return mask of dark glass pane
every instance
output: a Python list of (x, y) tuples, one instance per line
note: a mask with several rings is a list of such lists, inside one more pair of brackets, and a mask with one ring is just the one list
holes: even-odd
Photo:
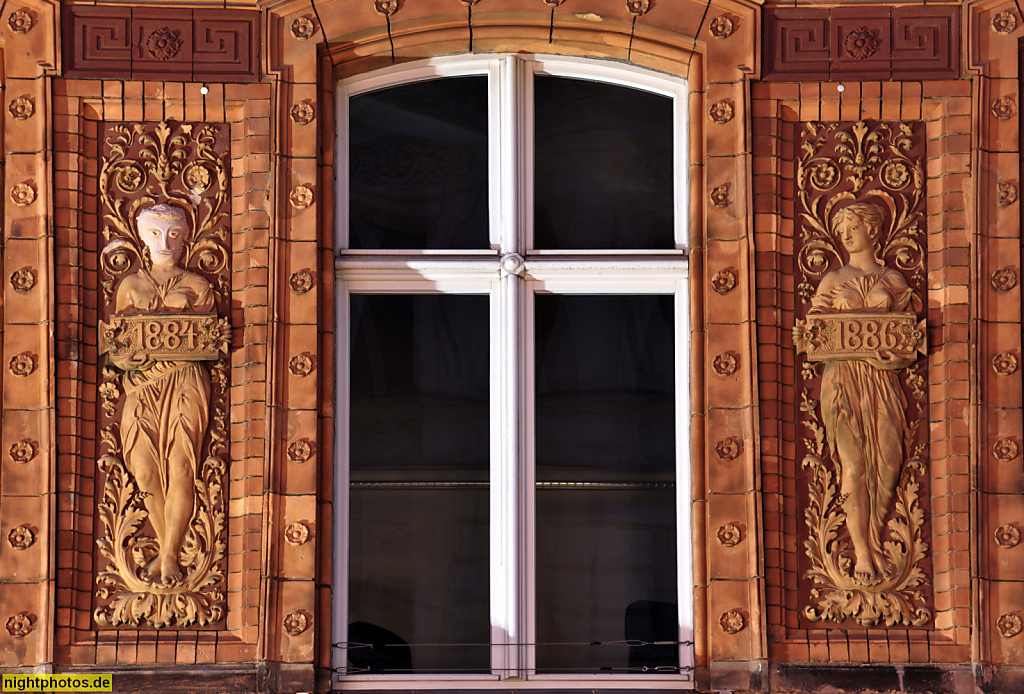
[(489, 465), (489, 302), (486, 296), (417, 295), (355, 295), (351, 297), (350, 570), (349, 600), (350, 640), (374, 646), (348, 650), (350, 668), (376, 672), (490, 672), (488, 477)]
[(487, 79), (484, 75), (427, 81), (390, 88), (353, 97), (349, 103), (350, 209), (349, 247), (356, 249), (469, 249), (488, 248), (488, 206)]
[(673, 176), (673, 102), (670, 98), (628, 88), (594, 82), (537, 75), (535, 82), (535, 201), (534, 246), (539, 249), (665, 249), (674, 247)]
[(676, 573), (675, 438), (673, 303), (672, 296), (606, 296), (536, 295), (536, 553), (538, 670), (552, 672), (651, 672), (679, 665), (676, 646), (647, 647), (622, 645), (623, 640), (677, 641)]

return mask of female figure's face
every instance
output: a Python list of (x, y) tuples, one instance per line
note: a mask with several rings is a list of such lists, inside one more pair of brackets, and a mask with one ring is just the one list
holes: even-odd
[(149, 249), (151, 258), (154, 265), (163, 266), (173, 266), (177, 264), (181, 256), (187, 231), (187, 226), (185, 220), (178, 217), (148, 218), (144, 217), (138, 220), (138, 228), (140, 236)]
[(874, 237), (876, 230), (868, 226), (855, 214), (845, 213), (840, 215), (836, 228), (837, 233), (846, 250), (850, 253), (856, 253), (872, 249)]

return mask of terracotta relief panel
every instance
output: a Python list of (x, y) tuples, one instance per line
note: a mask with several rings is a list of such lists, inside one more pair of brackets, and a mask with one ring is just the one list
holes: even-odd
[(832, 80), (843, 79), (892, 79), (959, 78), (958, 48), (959, 42), (959, 16), (957, 7), (913, 7), (865, 6), (854, 8), (810, 8), (800, 9), (770, 8), (765, 10), (764, 61), (766, 79)]
[(99, 173), (100, 285), (98, 328), (98, 482), (102, 487), (97, 507), (94, 605), (93, 616), (98, 627), (176, 628), (222, 626), (225, 618), (226, 507), (225, 478), (227, 455), (230, 242), (229, 133), (221, 124), (161, 122), (108, 124), (101, 134), (101, 161)]
[(924, 128), (920, 122), (805, 123), (797, 135), (796, 202), (796, 318), (793, 337), (797, 352), (798, 404), (797, 459), (799, 463), (801, 617), (812, 627), (925, 627), (933, 620), (928, 512), (929, 491), (927, 334), (923, 301), (926, 295)]
[(257, 12), (237, 10), (183, 9), (170, 16), (163, 10), (122, 7), (64, 6), (63, 17), (65, 77), (116, 77), (120, 78), (247, 82), (259, 80), (259, 16)]

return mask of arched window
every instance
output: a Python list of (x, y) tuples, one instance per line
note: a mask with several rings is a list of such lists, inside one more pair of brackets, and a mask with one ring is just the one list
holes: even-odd
[(336, 688), (431, 686), (500, 687), (548, 686), (691, 687), (693, 615), (690, 522), (687, 252), (687, 92), (684, 80), (609, 62), (518, 55), (452, 57), (393, 67), (339, 83), (337, 278), (338, 398), (333, 642)]

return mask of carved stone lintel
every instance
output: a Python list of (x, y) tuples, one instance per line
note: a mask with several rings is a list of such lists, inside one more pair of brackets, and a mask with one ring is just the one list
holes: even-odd
[(1002, 352), (994, 356), (992, 360), (992, 367), (997, 375), (1005, 376), (1013, 374), (1017, 370), (1018, 362), (1016, 356), (1009, 352)]
[(35, 535), (33, 531), (26, 525), (14, 527), (8, 534), (8, 541), (11, 546), (18, 550), (23, 550), (27, 549), (34, 543)]
[(308, 525), (302, 522), (294, 522), (287, 526), (284, 533), (286, 541), (291, 545), (300, 546), (309, 541), (311, 533)]
[(313, 284), (312, 276), (308, 272), (301, 270), (292, 273), (289, 280), (289, 284), (294, 292), (298, 294), (304, 294), (312, 288)]
[(1017, 20), (1015, 15), (1009, 11), (1002, 11), (995, 14), (992, 18), (991, 23), (992, 29), (996, 34), (1007, 35), (1013, 32), (1017, 26)]
[(26, 96), (22, 96), (12, 100), (9, 105), (8, 109), (13, 118), (20, 120), (25, 120), (31, 117), (34, 113), (34, 103), (32, 99)]
[(1017, 284), (1017, 275), (1011, 268), (1001, 268), (994, 271), (991, 276), (991, 284), (994, 290), (1004, 292), (1013, 289)]
[(297, 610), (291, 612), (284, 618), (283, 623), (286, 632), (292, 636), (298, 636), (307, 630), (310, 620), (304, 611)]
[(33, 621), (25, 612), (11, 616), (6, 623), (6, 629), (14, 638), (25, 638), (33, 629)]
[(733, 118), (734, 112), (732, 104), (727, 100), (722, 100), (713, 104), (709, 110), (709, 116), (715, 123), (722, 124), (729, 122)]
[(715, 291), (721, 294), (726, 294), (736, 286), (737, 280), (735, 273), (728, 269), (724, 269), (716, 272), (711, 281), (713, 287)]
[(727, 38), (733, 33), (734, 25), (731, 19), (724, 15), (720, 15), (711, 20), (709, 27), (713, 37), (717, 39), (723, 39)]
[(992, 451), (994, 457), (1002, 462), (1009, 462), (1017, 458), (1020, 452), (1019, 444), (1012, 438), (1008, 437), (1004, 437), (997, 440), (993, 445)]
[(1017, 107), (1013, 97), (1006, 96), (995, 100), (991, 105), (990, 110), (995, 117), (1000, 120), (1007, 120), (1013, 117), (1017, 114)]
[(26, 377), (32, 373), (35, 369), (35, 360), (32, 355), (27, 352), (23, 352), (13, 356), (9, 363), (9, 370), (14, 376), (21, 377)]
[(729, 437), (719, 441), (715, 447), (716, 454), (722, 461), (731, 461), (736, 459), (742, 452), (742, 441), (734, 437)]
[(1021, 617), (1013, 613), (1006, 613), (1001, 616), (997, 622), (997, 628), (1002, 637), (1009, 638), (1016, 636), (1022, 631), (1022, 621)]
[(997, 545), (1006, 548), (1010, 548), (1014, 547), (1020, 543), (1021, 537), (1020, 531), (1014, 526), (1010, 524), (1005, 524), (998, 527), (994, 534), (994, 538)]
[(740, 543), (743, 537), (741, 528), (736, 525), (731, 523), (727, 523), (719, 528), (717, 535), (719, 541), (723, 546), (732, 547)]
[(11, 276), (10, 281), (12, 286), (15, 291), (21, 294), (26, 294), (35, 286), (35, 275), (30, 269), (26, 268), (16, 270)]
[(313, 36), (316, 32), (316, 25), (309, 17), (299, 17), (292, 22), (290, 29), (293, 36), (299, 40), (307, 40)]
[(728, 634), (736, 634), (743, 630), (746, 626), (745, 619), (741, 613), (735, 610), (730, 610), (722, 614), (719, 621), (720, 626), (723, 631)]

